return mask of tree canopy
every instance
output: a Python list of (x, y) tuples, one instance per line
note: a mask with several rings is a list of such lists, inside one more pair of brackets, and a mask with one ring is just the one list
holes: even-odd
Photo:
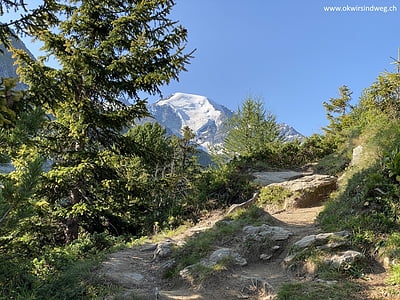
[(279, 132), (275, 117), (271, 112), (267, 112), (264, 107), (263, 102), (258, 98), (247, 97), (234, 115), (226, 124), (227, 135), (224, 142), (223, 151), (228, 157), (241, 156), (250, 156), (256, 154), (264, 149), (267, 144), (279, 140)]
[[(122, 232), (116, 224), (122, 224), (122, 213), (128, 206), (132, 208), (130, 221), (135, 219), (134, 215), (144, 206), (143, 199), (146, 173), (135, 153), (138, 147), (127, 147), (123, 130), (134, 124), (136, 119), (148, 116), (145, 100), (140, 97), (141, 93), (160, 94), (160, 86), (178, 78), (178, 74), (184, 70), (191, 57), (191, 53), (185, 53), (187, 32), (182, 26), (168, 17), (175, 2), (168, 0), (144, 1), (133, 0), (119, 1), (69, 1), (56, 13), (63, 17), (54, 27), (47, 27), (30, 33), (38, 40), (44, 43), (43, 50), (58, 61), (59, 68), (48, 67), (43, 59), (35, 60), (22, 50), (12, 49), (19, 65), (18, 73), (22, 81), (28, 85), (24, 100), (35, 106), (43, 107), (50, 116), (42, 130), (35, 146), (28, 151), (41, 155), (52, 163), (50, 171), (44, 175), (42, 188), (39, 192), (41, 200), (51, 209), (53, 222), (59, 223), (64, 232), (65, 241), (69, 242), (77, 238), (80, 228), (90, 232), (103, 230), (113, 227), (113, 232)], [(136, 178), (144, 178), (141, 186), (134, 182)], [(135, 101), (130, 105), (125, 104), (129, 101)]]

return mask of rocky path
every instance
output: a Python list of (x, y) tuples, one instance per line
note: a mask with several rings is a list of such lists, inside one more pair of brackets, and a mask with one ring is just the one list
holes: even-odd
[[(291, 207), (272, 215), (280, 228), (291, 233), (290, 238), (283, 241), (277, 240), (270, 249), (277, 248), (263, 259), (258, 254), (244, 266), (236, 266), (231, 269), (213, 275), (211, 280), (200, 287), (195, 287), (184, 280), (168, 280), (163, 278), (163, 274), (169, 263), (168, 257), (160, 259), (155, 259), (155, 253), (165, 251), (160, 245), (170, 242), (179, 246), (192, 235), (212, 227), (226, 215), (222, 211), (212, 213), (198, 224), (182, 233), (157, 244), (149, 244), (135, 247), (114, 253), (104, 262), (98, 273), (107, 282), (111, 282), (120, 287), (122, 291), (116, 296), (108, 296), (106, 300), (119, 299), (202, 299), (206, 300), (210, 299), (275, 299), (276, 294), (281, 285), (288, 282), (296, 281), (311, 280), (296, 270), (288, 270), (283, 263), (292, 245), (304, 237), (320, 234), (320, 230), (315, 223), (316, 217), (323, 208), (321, 201), (317, 201), (307, 207)], [(238, 249), (245, 240), (241, 237), (227, 247)], [(300, 179), (295, 185), (306, 181), (308, 192), (310, 179)], [(319, 195), (326, 190), (317, 189), (311, 196)], [(321, 185), (325, 187), (326, 183), (317, 178)], [(287, 175), (296, 177), (292, 173)]]
[[(240, 298), (247, 299), (271, 299), (280, 286), (284, 283), (293, 280), (292, 275), (288, 275), (283, 265), (283, 259), (287, 256), (288, 247), (283, 248), (280, 254), (266, 262), (249, 263), (246, 267), (236, 268), (233, 273), (222, 274), (206, 287), (196, 290), (169, 281), (162, 278), (162, 274), (167, 260), (159, 261), (154, 260), (153, 254), (157, 244), (149, 244), (128, 249), (113, 254), (104, 262), (100, 272), (105, 279), (121, 287), (124, 291), (115, 298), (111, 296), (107, 299), (134, 299), (132, 295), (144, 295), (137, 299), (236, 299)], [(294, 234), (290, 237), (289, 244), (307, 235), (318, 233), (318, 228), (314, 223), (315, 218), (322, 208), (322, 206), (307, 208), (284, 211), (274, 215), (275, 218), (282, 222), (281, 226)], [(183, 233), (168, 240), (177, 244), (182, 243), (184, 239), (196, 232), (212, 227), (216, 221), (222, 219), (223, 215), (219, 212), (212, 215), (194, 227), (189, 229)], [(267, 292), (269, 298), (259, 298)]]

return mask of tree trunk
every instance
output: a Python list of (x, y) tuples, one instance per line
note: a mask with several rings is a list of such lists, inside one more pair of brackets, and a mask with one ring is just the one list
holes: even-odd
[[(78, 232), (79, 226), (77, 218), (73, 216), (71, 216), (66, 219), (65, 224), (65, 228), (64, 233), (66, 241), (66, 243), (70, 243), (78, 238)], [(78, 190), (75, 188), (71, 190), (70, 197), (70, 203), (71, 207), (76, 204), (80, 202), (79, 198), (79, 194)]]

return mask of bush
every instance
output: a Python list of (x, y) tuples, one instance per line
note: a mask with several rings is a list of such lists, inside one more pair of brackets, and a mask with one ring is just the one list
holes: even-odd
[(283, 207), (286, 199), (294, 194), (290, 191), (282, 187), (276, 186), (268, 186), (261, 188), (261, 189), (257, 202), (261, 205), (265, 205), (275, 207), (279, 209)]
[(251, 197), (255, 190), (255, 186), (252, 181), (252, 175), (243, 170), (243, 168), (240, 163), (236, 161), (233, 161), (218, 168), (210, 168), (202, 173), (195, 181), (193, 191), (191, 195), (191, 205), (203, 209), (226, 207), (232, 204), (245, 202)]

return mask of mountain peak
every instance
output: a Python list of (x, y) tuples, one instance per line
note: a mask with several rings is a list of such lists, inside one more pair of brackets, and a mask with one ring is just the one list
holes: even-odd
[(178, 92), (165, 99), (160, 100), (150, 106), (149, 110), (158, 122), (167, 128), (172, 133), (179, 136), (183, 127), (188, 125), (196, 134), (196, 141), (202, 148), (207, 149), (212, 145), (223, 142), (223, 135), (221, 131), (221, 127), (225, 120), (233, 116), (233, 112), (221, 105), (216, 104), (215, 102), (204, 96), (186, 93)]
[[(225, 132), (222, 126), (226, 120), (232, 117), (234, 113), (226, 107), (215, 102), (204, 96), (186, 93), (178, 92), (171, 95), (167, 99), (162, 99), (150, 105), (149, 110), (155, 120), (165, 127), (169, 133), (180, 136), (182, 128), (186, 126), (190, 127), (196, 134), (196, 142), (202, 148), (207, 151), (214, 145), (223, 144), (225, 137)], [(295, 139), (301, 139), (304, 137), (286, 123), (278, 124), (281, 134), (285, 141), (291, 141)]]

